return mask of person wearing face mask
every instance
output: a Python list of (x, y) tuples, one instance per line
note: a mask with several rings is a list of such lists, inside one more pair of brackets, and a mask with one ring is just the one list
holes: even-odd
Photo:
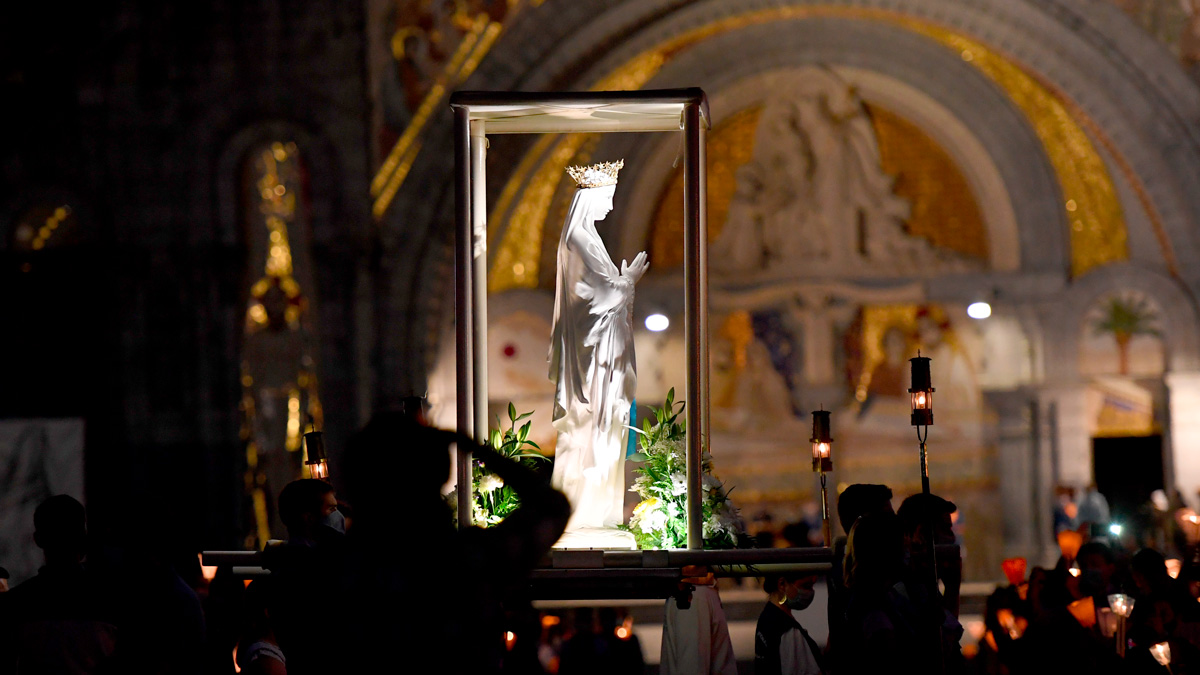
[(333, 486), (324, 481), (316, 479), (301, 479), (288, 484), (280, 494), (279, 499), (280, 516), (288, 531), (288, 545), (312, 548), (324, 545), (336, 544), (345, 533), (345, 516), (340, 512)]
[(313, 630), (327, 621), (333, 613), (326, 599), (311, 591), (334, 577), (344, 556), (346, 527), (333, 486), (319, 479), (303, 479), (287, 484), (279, 495), (279, 514), (288, 532), (288, 540), (282, 545), (268, 547), (264, 552), (264, 567), (270, 569), (272, 575), (263, 581), (268, 613), (272, 620), (278, 645), (287, 659), (289, 673), (330, 672), (338, 658), (330, 646), (311, 639)]
[(765, 577), (764, 588), (768, 595), (768, 600), (758, 619), (755, 635), (755, 673), (776, 675), (819, 675), (824, 672), (820, 660), (820, 648), (795, 618), (792, 612), (803, 610), (811, 604), (815, 595), (814, 587), (817, 575), (798, 575), (772, 574)]

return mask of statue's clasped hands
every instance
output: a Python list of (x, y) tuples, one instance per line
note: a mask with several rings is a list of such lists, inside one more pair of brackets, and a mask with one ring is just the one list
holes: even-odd
[(637, 283), (648, 268), (648, 257), (645, 251), (638, 253), (632, 263), (628, 263), (623, 259), (621, 263), (621, 275), (627, 278), (633, 283)]

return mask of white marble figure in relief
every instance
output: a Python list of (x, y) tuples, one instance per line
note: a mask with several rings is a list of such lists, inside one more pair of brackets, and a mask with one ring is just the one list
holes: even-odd
[(711, 259), (715, 271), (763, 277), (834, 273), (843, 276), (912, 275), (915, 266), (935, 264), (941, 272), (963, 267), (966, 263), (951, 253), (935, 249), (926, 240), (910, 235), (904, 227), (911, 205), (893, 192), (894, 178), (881, 169), (879, 145), (869, 114), (854, 88), (826, 67), (802, 68), (779, 94), (767, 100), (760, 116), (751, 160), (738, 170), (736, 190), (726, 223), (714, 248), (722, 254)]
[(594, 225), (611, 211), (618, 172), (623, 162), (568, 169), (578, 185), (563, 228), (557, 254), (557, 280), (548, 376), (556, 383), (553, 423), (558, 436), (551, 484), (566, 495), (574, 507), (564, 540), (576, 532), (603, 536), (606, 532), (625, 542), (627, 533), (612, 530), (623, 522), (624, 465), (630, 410), (636, 388), (632, 314), (634, 286), (649, 266), (645, 252), (639, 253), (631, 263), (614, 264)]

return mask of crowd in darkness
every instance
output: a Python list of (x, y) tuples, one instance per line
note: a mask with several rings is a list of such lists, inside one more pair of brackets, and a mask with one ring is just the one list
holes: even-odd
[[(67, 495), (51, 496), (34, 512), (35, 542), (44, 551), (45, 565), (35, 577), (10, 589), (0, 574), (0, 673), (214, 673), (545, 672), (536, 641), (503, 639), (515, 622), (527, 622), (533, 635), (545, 625), (533, 610), (514, 611), (522, 582), (563, 533), (570, 506), (542, 477), (484, 447), (473, 448), (479, 458), (522, 497), (522, 507), (496, 527), (456, 529), (440, 489), (450, 475), (449, 447), (460, 437), (421, 425), (407, 414), (380, 414), (351, 440), (344, 459), (345, 496), (323, 481), (307, 479), (290, 483), (279, 495), (278, 510), (289, 532), (287, 541), (262, 552), (268, 575), (247, 583), (224, 567), (204, 584), (193, 552), (187, 565), (150, 537), (120, 546), (88, 540), (84, 506)], [(888, 486), (858, 484), (847, 487), (838, 498), (837, 514), (848, 536), (836, 541), (828, 584), (829, 641), (818, 646), (791, 612), (812, 602), (817, 575), (768, 574), (763, 585), (769, 599), (757, 623), (755, 673), (1166, 673), (1163, 656), (1169, 649), (1171, 674), (1200, 671), (1200, 569), (1186, 561), (1173, 568), (1155, 549), (1128, 550), (1089, 527), (1073, 530), (1055, 567), (1024, 570), (987, 598), (983, 635), (964, 658), (959, 606), (962, 566), (950, 524), (956, 505), (931, 493), (910, 496), (894, 511)], [(639, 672), (645, 669), (635, 641), (613, 639), (618, 617), (606, 610), (578, 615), (574, 635), (562, 636), (558, 673)], [(679, 662), (707, 672), (737, 672), (728, 645), (694, 643), (669, 625), (664, 642), (683, 654), (663, 661), (663, 673)], [(689, 569), (687, 580), (698, 584), (696, 601), (725, 623), (707, 570)], [(1134, 604), (1127, 621), (1118, 619), (1122, 602)], [(689, 660), (685, 652), (703, 647), (705, 658)], [(718, 634), (700, 626), (700, 642)]]
[(160, 557), (163, 547), (148, 539), (135, 550), (97, 545), (87, 539), (84, 506), (67, 495), (54, 496), (35, 511), (35, 541), (44, 551), (46, 564), (35, 577), (0, 595), (0, 673), (245, 673), (492, 672), (521, 656), (505, 650), (502, 600), (541, 559), (563, 532), (570, 511), (566, 498), (529, 470), (480, 446), (474, 454), (522, 496), (522, 508), (495, 527), (455, 529), (440, 489), (450, 474), (449, 446), (458, 436), (426, 427), (402, 413), (383, 413), (352, 438), (343, 461), (346, 503), (354, 509), (350, 528), (329, 483), (308, 479), (289, 484), (280, 494), (279, 512), (290, 533), (287, 542), (262, 553), (270, 575), (246, 584), (225, 567), (197, 594), (198, 580), (184, 578), (198, 567), (192, 551), (190, 567)]
[[(1006, 561), (1009, 584), (999, 587), (987, 598), (982, 634), (977, 643), (965, 637), (958, 615), (962, 565), (950, 523), (956, 505), (935, 495), (919, 494), (909, 497), (893, 512), (891, 490), (884, 485), (851, 485), (839, 496), (838, 517), (849, 536), (835, 543), (833, 572), (829, 576), (829, 640), (806, 667), (801, 659), (791, 658), (791, 669), (780, 667), (778, 655), (788, 653), (779, 640), (755, 655), (759, 673), (966, 673), (984, 675), (1086, 673), (1176, 674), (1200, 672), (1200, 567), (1194, 542), (1181, 534), (1171, 552), (1183, 558), (1167, 560), (1156, 548), (1127, 549), (1119, 536), (1109, 536), (1107, 508), (1085, 510), (1057, 525), (1062, 554), (1052, 568), (1034, 567), (1025, 574), (1025, 559)], [(784, 608), (796, 608), (794, 600), (816, 577), (767, 578), (771, 601)], [(1181, 507), (1175, 517), (1196, 527), (1195, 513)], [(796, 635), (807, 637), (799, 623), (792, 625), (797, 654), (805, 652)], [(780, 620), (769, 604), (763, 615)]]

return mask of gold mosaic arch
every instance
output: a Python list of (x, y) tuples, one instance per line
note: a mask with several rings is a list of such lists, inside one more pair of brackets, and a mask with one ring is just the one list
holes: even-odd
[[(966, 179), (947, 152), (917, 126), (885, 108), (867, 103), (866, 107), (879, 144), (881, 166), (888, 175), (896, 177), (894, 192), (911, 203), (912, 210), (906, 224), (909, 233), (966, 256), (986, 261), (988, 257), (988, 239), (984, 220)], [(707, 138), (709, 239), (714, 242), (723, 228), (736, 186), (736, 170), (752, 158), (761, 106), (753, 106), (735, 113), (717, 125)], [(649, 237), (649, 255), (660, 270), (682, 264), (683, 219), (681, 210), (683, 182), (682, 168), (676, 168), (659, 198)]]
[[(985, 44), (940, 24), (885, 10), (828, 6), (774, 7), (721, 19), (685, 32), (638, 55), (592, 85), (591, 90), (641, 89), (677, 52), (716, 35), (757, 24), (814, 17), (837, 17), (887, 22), (925, 36), (949, 48), (998, 85), (1027, 118), (1041, 142), (1058, 179), (1064, 199), (1063, 209), (1070, 226), (1071, 274), (1078, 277), (1094, 267), (1128, 259), (1127, 233), (1121, 207), (1107, 168), (1081, 123), (1103, 143), (1107, 143), (1097, 127), (1063, 94)], [(556, 135), (540, 137), (509, 179), (489, 221), (495, 223), (506, 217), (510, 221), (498, 246), (489, 277), (489, 290), (496, 292), (516, 287), (533, 287), (537, 285), (545, 221), (565, 164), (581, 161), (573, 156), (583, 142), (582, 135)], [(1149, 215), (1169, 265), (1174, 269), (1174, 259), (1157, 214), (1145, 196), (1144, 187), (1121, 157), (1108, 147)]]

